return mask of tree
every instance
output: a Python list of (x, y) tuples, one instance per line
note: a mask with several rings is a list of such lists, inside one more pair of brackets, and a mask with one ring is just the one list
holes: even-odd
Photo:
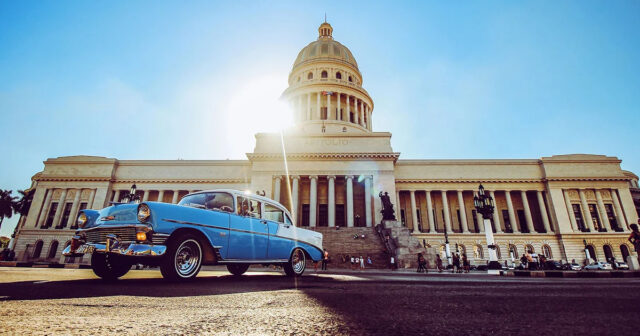
[(13, 190), (0, 190), (0, 228), (2, 225), (2, 223), (5, 217), (7, 218), (11, 218), (15, 209), (15, 204), (17, 197), (11, 196)]
[(35, 189), (29, 189), (27, 190), (18, 190), (18, 192), (21, 196), (20, 199), (14, 202), (14, 213), (18, 214), (22, 216), (27, 216), (33, 199), (35, 193)]

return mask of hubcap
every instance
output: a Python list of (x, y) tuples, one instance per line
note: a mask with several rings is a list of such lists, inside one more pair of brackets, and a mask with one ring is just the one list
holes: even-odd
[(175, 267), (179, 275), (183, 277), (188, 277), (197, 270), (200, 263), (201, 254), (201, 250), (199, 244), (194, 240), (190, 239), (185, 241), (180, 245), (176, 251), (175, 260)]
[(296, 274), (299, 274), (303, 272), (305, 268), (305, 256), (302, 250), (298, 249), (296, 250), (295, 250), (292, 256), (292, 261), (291, 259), (292, 267), (293, 269)]

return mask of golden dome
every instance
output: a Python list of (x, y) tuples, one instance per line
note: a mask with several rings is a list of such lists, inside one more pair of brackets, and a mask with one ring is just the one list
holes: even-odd
[(332, 33), (333, 29), (329, 23), (323, 22), (318, 29), (319, 33), (318, 40), (310, 43), (300, 51), (294, 63), (292, 70), (294, 70), (300, 65), (316, 61), (337, 61), (351, 66), (358, 71), (358, 66), (356, 61), (349, 49), (337, 41), (333, 40)]

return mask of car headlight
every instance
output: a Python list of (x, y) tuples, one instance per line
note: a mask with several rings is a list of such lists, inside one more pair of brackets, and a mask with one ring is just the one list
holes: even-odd
[(80, 214), (77, 219), (77, 225), (79, 228), (83, 228), (86, 224), (88, 222), (88, 218), (85, 213), (80, 213)]
[(138, 210), (137, 217), (140, 222), (146, 222), (150, 217), (151, 213), (149, 208), (147, 204), (141, 204), (138, 206)]

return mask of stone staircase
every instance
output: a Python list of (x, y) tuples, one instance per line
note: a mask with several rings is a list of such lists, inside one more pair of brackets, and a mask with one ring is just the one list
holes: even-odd
[(315, 228), (305, 227), (305, 229), (309, 229), (323, 234), (323, 247), (329, 252), (331, 263), (327, 266), (330, 268), (351, 268), (350, 261), (342, 263), (342, 257), (350, 256), (365, 257), (363, 258), (371, 257), (372, 261), (372, 265), (365, 264), (365, 268), (389, 268), (389, 263), (390, 257), (374, 228), (370, 227), (353, 227), (349, 228), (341, 227), (337, 231), (335, 227), (313, 227)]
[(422, 253), (425, 258), (427, 259), (429, 268), (436, 268), (436, 248), (424, 248), (416, 238), (412, 236), (410, 230), (397, 221), (384, 221), (383, 224), (385, 229), (389, 229), (396, 248), (396, 257), (398, 261), (398, 268), (417, 268), (417, 257), (418, 253)]

